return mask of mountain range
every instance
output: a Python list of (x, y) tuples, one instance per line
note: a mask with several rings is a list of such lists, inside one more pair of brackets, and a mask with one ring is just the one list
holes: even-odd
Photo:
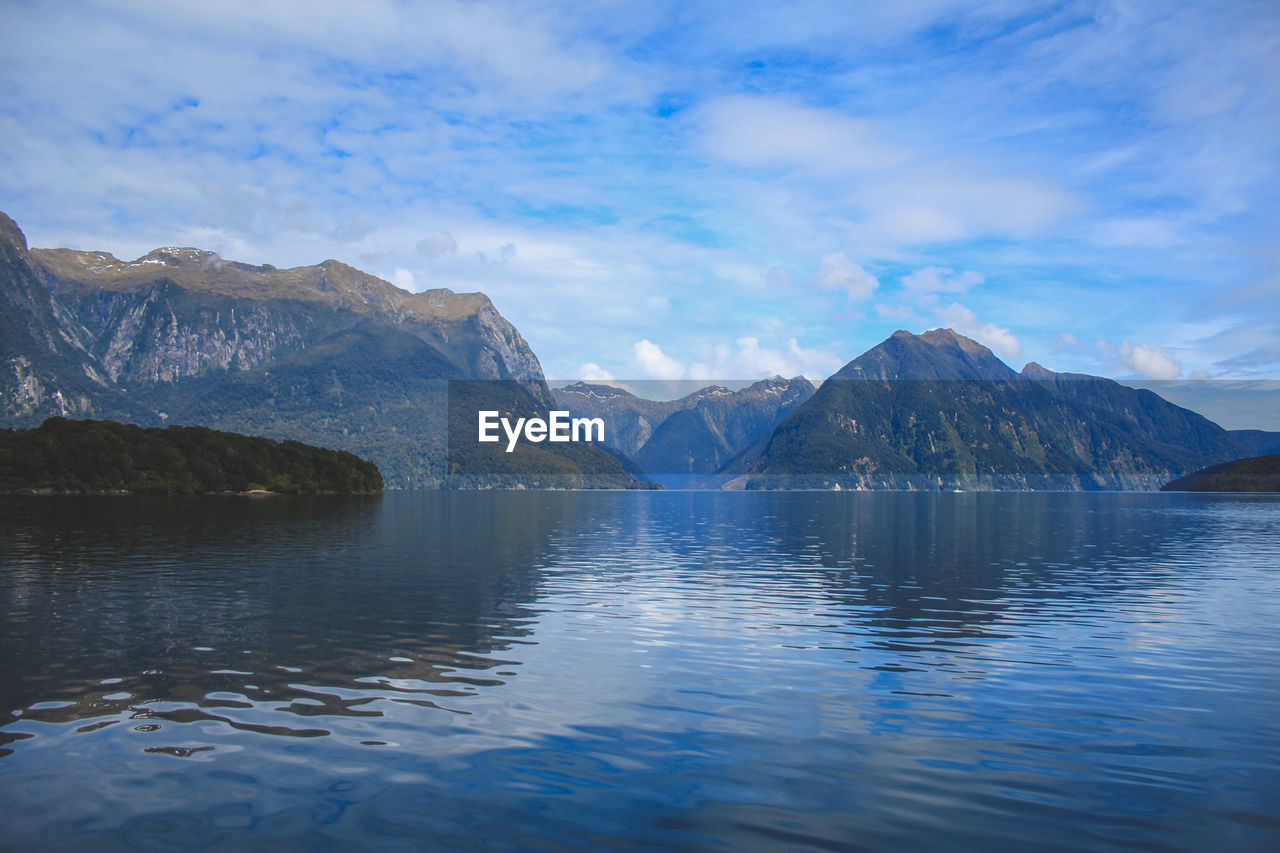
[[(214, 253), (188, 248), (161, 248), (128, 262), (103, 252), (29, 248), (17, 224), (0, 213), (0, 425), (33, 427), (49, 416), (110, 418), (146, 425), (193, 424), (346, 450), (376, 462), (391, 489), (447, 485), (447, 401), (449, 380), (510, 380), (521, 407), (545, 410), (554, 404), (537, 359), (523, 338), (483, 294), (436, 289), (414, 294), (337, 261), (288, 269), (226, 261)], [(608, 485), (639, 483), (614, 456), (586, 447), (595, 471), (614, 475)], [(577, 463), (557, 467), (579, 485)], [(547, 447), (541, 455), (565, 455), (560, 447)]]
[(804, 377), (785, 378), (774, 376), (736, 391), (717, 385), (707, 386), (674, 401), (647, 401), (619, 387), (579, 382), (552, 391), (558, 403), (576, 415), (602, 418), (614, 447), (631, 456), (644, 474), (668, 482), (693, 475), (712, 474), (756, 442), (768, 437), (780, 421), (814, 395), (814, 386)]
[[(642, 486), (646, 476), (682, 478), (708, 488), (1157, 488), (1173, 478), (1212, 464), (1273, 451), (1280, 435), (1256, 430), (1228, 431), (1152, 393), (1087, 375), (1054, 373), (1032, 362), (1018, 373), (980, 344), (945, 328), (918, 334), (900, 331), (846, 365), (816, 389), (804, 377), (767, 379), (737, 391), (713, 384), (677, 400), (647, 400), (613, 385), (576, 383), (551, 391), (531, 347), (484, 294), (437, 289), (414, 294), (335, 260), (289, 269), (239, 263), (193, 248), (161, 248), (128, 262), (103, 252), (29, 248), (17, 224), (0, 213), (0, 426), (30, 427), (50, 416), (114, 419), (143, 425), (192, 424), (347, 450), (378, 463), (389, 488), (497, 485)], [(506, 455), (498, 447), (448, 441), (451, 435), (473, 435), (476, 407), (529, 416), (555, 407), (604, 420), (607, 447), (541, 444)]]
[(1033, 362), (1017, 373), (983, 346), (948, 329), (935, 329), (918, 336), (901, 330), (830, 377), (808, 402), (779, 424), (758, 458), (740, 467), (733, 485), (748, 488), (987, 488), (1157, 489), (1175, 475), (1248, 454), (1234, 436), (1202, 416), (1172, 404), (1150, 391), (1130, 388), (1111, 380), (1079, 374), (1054, 373)]

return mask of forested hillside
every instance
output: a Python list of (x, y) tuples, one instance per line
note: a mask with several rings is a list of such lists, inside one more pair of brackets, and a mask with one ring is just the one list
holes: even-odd
[(74, 420), (54, 416), (33, 430), (0, 430), (0, 492), (115, 492), (153, 494), (195, 494), (263, 490), (282, 493), (381, 492), (384, 483), (376, 465), (347, 452), (323, 449), (293, 441), (279, 441), (198, 427), (145, 428), (108, 420)]

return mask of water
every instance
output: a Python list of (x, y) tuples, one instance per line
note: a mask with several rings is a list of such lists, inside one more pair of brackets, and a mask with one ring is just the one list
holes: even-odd
[(782, 850), (1077, 849), (1262, 850), (1280, 846), (1280, 500), (1260, 497), (1161, 494), (394, 493), (378, 498), (13, 498), (0, 500), (0, 848), (55, 850), (777, 849)]

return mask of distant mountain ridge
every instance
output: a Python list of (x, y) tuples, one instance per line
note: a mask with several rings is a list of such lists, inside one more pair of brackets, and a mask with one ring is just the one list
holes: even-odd
[(556, 401), (577, 415), (602, 418), (606, 425), (606, 435), (616, 448), (631, 455), (641, 470), (650, 475), (702, 475), (716, 473), (723, 464), (772, 432), (773, 428), (788, 414), (812, 396), (815, 388), (804, 376), (785, 379), (777, 375), (736, 391), (717, 385), (709, 385), (674, 401), (649, 401), (618, 387), (578, 382), (555, 390)]
[(606, 442), (631, 457), (645, 444), (659, 425), (674, 412), (693, 404), (706, 389), (701, 389), (679, 400), (661, 401), (646, 399), (618, 386), (581, 381), (553, 389), (552, 393), (558, 405), (580, 416), (596, 418), (604, 420)]
[(641, 470), (652, 475), (695, 475), (716, 473), (727, 462), (757, 441), (770, 435), (779, 422), (814, 395), (814, 386), (802, 376), (789, 379), (776, 376), (755, 383), (741, 390), (733, 391), (714, 386), (691, 405), (671, 414), (656, 430), (634, 457)]
[(1231, 436), (1253, 455), (1263, 455), (1280, 454), (1280, 432), (1260, 430), (1229, 430)]

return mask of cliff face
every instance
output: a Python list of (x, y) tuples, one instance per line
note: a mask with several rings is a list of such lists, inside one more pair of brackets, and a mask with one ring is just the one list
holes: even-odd
[(12, 220), (0, 212), (0, 422), (7, 426), (35, 426), (49, 416), (148, 418), (147, 410), (135, 404), (112, 382), (99, 362), (84, 347), (90, 335), (70, 310), (52, 295), (48, 280), (39, 266), (32, 263), (23, 234)]
[(35, 249), (28, 254), (58, 296), (90, 330), (94, 352), (115, 374), (144, 381), (169, 381), (211, 370), (248, 369), (279, 353), (304, 347), (316, 336), (361, 319), (373, 319), (413, 335), (444, 353), (458, 368), (461, 378), (541, 380), (541, 367), (526, 342), (483, 294), (458, 294), (444, 288), (413, 294), (337, 261), (285, 270), (226, 261), (216, 254), (188, 248), (162, 248), (128, 263), (106, 253)]
[(413, 294), (335, 260), (287, 270), (227, 261), (213, 253), (187, 248), (161, 248), (128, 262), (107, 253), (28, 248), (18, 225), (0, 213), (0, 426), (34, 426), (50, 415), (111, 418), (143, 424), (195, 423), (349, 450), (376, 461), (391, 487), (440, 485), (445, 478), (445, 409), (448, 379), (514, 379), (527, 381), (536, 399), (550, 402), (538, 360), (522, 337), (483, 294), (459, 294), (443, 288)]

